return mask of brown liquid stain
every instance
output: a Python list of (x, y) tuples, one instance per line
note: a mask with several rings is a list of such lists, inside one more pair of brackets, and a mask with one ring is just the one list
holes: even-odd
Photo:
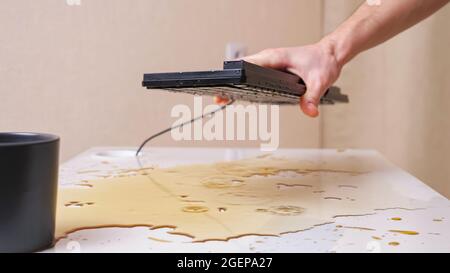
[(248, 233), (246, 234), (242, 234), (234, 236), (232, 236), (222, 239), (213, 238), (213, 239), (198, 240), (194, 240), (193, 243), (197, 243), (216, 242), (227, 242), (231, 240), (239, 239), (245, 237), (253, 236), (264, 237), (278, 237), (283, 234), (277, 235), (271, 234), (253, 233)]
[(367, 172), (352, 171), (333, 169), (307, 169), (304, 171), (314, 173), (320, 172), (321, 173), (330, 173), (343, 174), (347, 174), (353, 176), (366, 174)]
[(150, 230), (151, 228), (151, 230), (164, 229), (164, 228), (169, 229), (175, 229), (178, 227), (171, 225), (159, 225), (157, 226), (151, 226)]
[[(407, 207), (412, 203), (408, 197), (403, 199), (394, 192), (387, 191), (395, 181), (378, 177), (371, 177), (370, 172), (378, 165), (366, 160), (364, 165), (359, 164), (360, 160), (348, 163), (337, 160), (328, 162), (326, 157), (320, 163), (290, 158), (263, 157), (210, 164), (186, 165), (170, 168), (151, 168), (128, 170), (129, 172), (140, 172), (133, 176), (112, 178), (89, 181), (93, 187), (74, 188), (61, 186), (58, 195), (57, 221), (56, 232), (58, 239), (79, 230), (109, 227), (128, 227), (147, 226), (151, 228), (169, 227), (173, 229), (170, 234), (187, 236), (198, 242), (213, 240), (224, 241), (249, 235), (266, 236), (277, 236), (288, 233), (306, 230), (325, 223), (332, 223), (335, 216), (344, 215), (360, 215), (373, 212), (376, 208), (391, 207)], [(325, 202), (321, 196), (308, 191), (299, 191), (294, 188), (300, 185), (310, 185), (316, 187), (318, 192), (326, 191), (332, 196), (337, 196), (339, 192), (339, 185), (355, 185), (354, 195), (358, 198), (355, 202)], [(287, 170), (299, 175), (292, 177), (276, 177)], [(318, 172), (332, 173), (332, 176), (312, 176)], [(186, 207), (188, 201), (202, 201), (201, 205), (192, 204)], [(286, 185), (286, 190), (281, 191), (277, 190), (280, 184)], [(73, 208), (78, 204), (84, 204), (82, 209)], [(384, 196), (382, 200), (376, 196)]]
[(302, 184), (289, 184), (283, 183), (279, 183), (277, 184), (278, 188), (292, 188), (303, 187), (310, 188), (314, 187), (312, 185)]
[(392, 217), (391, 220), (394, 221), (400, 221), (403, 219), (399, 217)]
[(203, 203), (206, 201), (200, 200), (183, 200), (183, 202), (190, 203)]
[(324, 197), (325, 200), (342, 200), (342, 198), (336, 197)]
[(187, 238), (193, 239), (196, 237), (187, 233), (172, 231), (171, 231), (167, 233), (173, 235), (188, 237)]
[(150, 240), (162, 243), (171, 243), (171, 241), (158, 238), (149, 236), (148, 239), (150, 239)]
[(418, 235), (419, 233), (415, 231), (399, 230), (389, 230), (389, 232), (401, 234), (406, 235)]
[(300, 207), (294, 206), (275, 206), (277, 207), (272, 207), (265, 209), (267, 208), (261, 209), (256, 209), (256, 212), (270, 213), (272, 214), (286, 216), (293, 216), (301, 214), (305, 211), (305, 209)]
[(363, 227), (359, 227), (345, 226), (341, 227), (343, 228), (350, 229), (354, 229), (364, 231), (375, 231), (375, 229)]
[(322, 226), (327, 225), (333, 224), (335, 222), (323, 222), (325, 223), (316, 224), (311, 227), (303, 229), (295, 230), (291, 231), (281, 232), (280, 235), (291, 234), (295, 233), (302, 232), (314, 229), (314, 228)]
[(397, 246), (401, 244), (398, 242), (389, 242), (389, 245), (392, 246)]
[(65, 207), (82, 207), (86, 205), (88, 206), (93, 205), (94, 205), (94, 202), (88, 202), (84, 203), (76, 201), (71, 201), (69, 202), (64, 204)]
[(85, 183), (81, 184), (74, 184), (77, 186), (87, 187), (92, 188), (93, 186), (93, 185)]
[(239, 177), (223, 175), (220, 175), (216, 176), (208, 177), (202, 180), (202, 183), (205, 187), (210, 188), (222, 189), (224, 188), (239, 187), (244, 185), (244, 180), (240, 179)]
[(202, 206), (188, 206), (183, 208), (182, 207), (183, 212), (194, 213), (203, 213), (208, 211), (210, 210), (206, 207)]
[(382, 238), (381, 237), (373, 236), (372, 235), (372, 239), (377, 240), (382, 240)]
[(74, 233), (80, 231), (89, 230), (93, 230), (107, 228), (131, 228), (144, 227), (148, 227), (150, 228), (154, 226), (148, 225), (143, 225), (135, 224), (133, 225), (105, 225), (93, 226), (89, 226), (81, 227), (70, 230), (69, 230), (64, 234), (60, 234), (56, 233), (54, 244), (63, 239), (67, 238), (69, 234)]

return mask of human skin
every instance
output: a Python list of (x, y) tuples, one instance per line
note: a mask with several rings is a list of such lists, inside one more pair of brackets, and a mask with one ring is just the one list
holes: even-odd
[[(428, 17), (447, 4), (450, 0), (379, 0), (378, 4), (374, 1), (367, 1), (358, 8), (355, 13), (344, 22), (334, 31), (323, 38), (317, 43), (299, 47), (277, 48), (267, 49), (253, 55), (243, 58), (246, 61), (262, 66), (294, 73), (303, 79), (307, 87), (307, 91), (300, 101), (301, 110), (310, 117), (317, 117), (319, 113), (318, 106), (321, 98), (326, 91), (338, 78), (344, 65), (350, 61), (360, 53), (376, 46), (386, 41)], [(215, 97), (216, 103), (221, 104), (228, 102), (227, 98)]]

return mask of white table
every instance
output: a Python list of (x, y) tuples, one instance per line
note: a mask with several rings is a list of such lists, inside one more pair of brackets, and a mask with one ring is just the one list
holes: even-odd
[[(378, 158), (392, 174), (399, 177), (399, 189), (390, 189), (413, 198), (418, 198), (428, 203), (426, 209), (410, 210), (390, 208), (385, 210), (380, 210), (368, 215), (335, 218), (333, 223), (321, 225), (305, 231), (290, 233), (277, 237), (247, 236), (225, 242), (212, 241), (194, 244), (190, 238), (178, 235), (171, 235), (168, 228), (152, 230), (147, 227), (123, 228), (105, 228), (78, 231), (59, 241), (55, 247), (44, 252), (450, 252), (450, 201), (439, 194), (419, 180), (392, 165), (376, 152), (369, 150), (348, 150), (340, 154), (354, 156), (364, 155)], [(137, 168), (141, 164), (154, 164), (164, 168), (181, 164), (204, 163), (233, 160), (255, 156), (261, 153), (256, 149), (167, 148), (151, 148), (145, 151), (140, 163), (135, 160), (133, 148), (119, 147), (92, 148), (62, 165), (60, 173), (60, 186), (75, 184), (81, 180), (97, 178), (92, 174), (79, 171), (92, 169), (109, 172), (116, 168)], [(319, 158), (328, 154), (336, 154), (336, 150), (313, 150), (279, 149), (274, 155), (295, 155), (307, 158)], [(420, 230), (420, 235), (412, 236), (387, 232), (393, 230)], [(366, 230), (347, 228), (336, 230), (336, 226), (352, 227), (369, 226), (374, 230)], [(403, 221), (390, 221), (394, 217), (401, 217)], [(398, 246), (388, 245), (393, 241), (400, 242)], [(106, 160), (113, 164), (101, 164)], [(380, 237), (381, 240), (374, 239), (373, 236)]]

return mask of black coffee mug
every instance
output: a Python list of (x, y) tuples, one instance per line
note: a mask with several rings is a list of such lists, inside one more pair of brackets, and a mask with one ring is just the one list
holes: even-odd
[(59, 137), (47, 134), (25, 133), (0, 133), (0, 252), (31, 252), (41, 250), (49, 247), (53, 244), (55, 229), (56, 203), (58, 176), (59, 150)]

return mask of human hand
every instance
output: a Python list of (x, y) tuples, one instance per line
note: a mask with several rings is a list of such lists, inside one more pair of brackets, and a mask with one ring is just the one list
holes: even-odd
[[(256, 64), (261, 66), (289, 72), (298, 75), (305, 82), (307, 89), (306, 93), (302, 97), (300, 101), (300, 107), (305, 114), (311, 117), (317, 117), (319, 114), (318, 106), (321, 98), (329, 87), (338, 79), (342, 68), (335, 57), (333, 45), (329, 41), (323, 40), (321, 42), (311, 45), (299, 47), (268, 49), (262, 51), (254, 55), (243, 58), (245, 61)], [(228, 99), (220, 97), (215, 97), (215, 102), (219, 104), (227, 103)]]

